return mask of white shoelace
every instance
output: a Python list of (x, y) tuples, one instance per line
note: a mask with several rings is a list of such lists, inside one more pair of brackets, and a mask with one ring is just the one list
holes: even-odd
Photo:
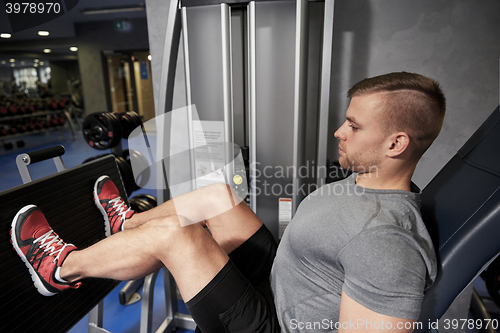
[[(40, 237), (36, 239), (33, 243), (40, 242), (40, 247), (44, 252), (48, 252), (51, 256), (57, 254), (53, 261), (54, 262), (59, 259), (59, 257), (62, 252), (68, 244), (65, 244), (53, 230), (51, 230), (46, 233)], [(63, 246), (57, 250), (54, 246)]]
[(111, 200), (108, 202), (113, 204), (113, 209), (115, 209), (116, 213), (120, 216), (122, 221), (124, 221), (126, 219), (126, 215), (130, 210), (131, 212), (131, 208), (127, 206), (126, 205), (122, 198), (119, 196)]

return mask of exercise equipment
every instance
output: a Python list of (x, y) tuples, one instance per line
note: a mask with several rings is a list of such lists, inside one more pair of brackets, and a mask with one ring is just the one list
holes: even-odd
[(88, 144), (93, 148), (101, 150), (110, 149), (119, 145), (122, 138), (127, 138), (134, 129), (142, 125), (142, 121), (139, 115), (134, 112), (128, 112), (117, 114), (110, 112), (97, 112), (89, 115), (84, 120), (82, 128), (84, 137)]
[(138, 170), (142, 170), (140, 174), (135, 177), (135, 182), (136, 186), (135, 190), (144, 187), (150, 178), (151, 172), (150, 166), (148, 160), (139, 151), (132, 149), (133, 150), (125, 149), (122, 153), (122, 157), (126, 160), (128, 164), (132, 166), (132, 158), (134, 161), (134, 166), (138, 168)]
[(116, 162), (117, 164), (123, 179), (125, 179), (125, 185), (126, 191), (129, 196), (133, 193), (132, 192), (136, 190), (136, 185), (132, 168), (131, 166), (123, 157), (119, 156), (115, 156)]
[(124, 138), (128, 138), (129, 136), (135, 128), (142, 125), (142, 121), (139, 115), (135, 112), (125, 112), (118, 115), (119, 117), (122, 128), (122, 137)]
[[(122, 151), (121, 142), (121, 138), (128, 138), (132, 131), (143, 124), (139, 115), (134, 112), (126, 112), (119, 114), (108, 112), (97, 112), (87, 116), (84, 121), (82, 127), (84, 137), (90, 147), (100, 150), (111, 149), (111, 153), (114, 155), (121, 174), (123, 178), (127, 194), (130, 196), (132, 192), (139, 189), (146, 184), (150, 177), (150, 170), (148, 161), (139, 151), (126, 149)], [(132, 157), (139, 164), (144, 166), (141, 173), (135, 177), (132, 167), (131, 161)], [(93, 157), (86, 160), (85, 163), (98, 157)]]
[(488, 292), (496, 305), (500, 308), (500, 258), (497, 258), (490, 264), (488, 268), (483, 277), (485, 281)]
[(133, 171), (130, 158), (130, 154), (138, 161), (144, 161), (147, 166), (147, 161), (143, 155), (139, 152), (135, 150), (131, 150), (125, 149), (121, 155), (118, 155), (114, 153), (110, 154), (102, 154), (91, 157), (83, 161), (83, 163), (87, 163), (108, 155), (114, 156), (121, 175), (122, 177), (127, 195), (130, 196), (134, 191), (139, 190), (142, 186), (148, 182), (150, 175), (149, 168), (145, 168), (145, 170), (136, 178)]
[(102, 154), (96, 156), (90, 157), (83, 161), (83, 164), (90, 162), (108, 155), (114, 157), (124, 184), (125, 190), (127, 194), (127, 197), (131, 195), (133, 191), (137, 190), (131, 166), (124, 158), (120, 156), (116, 156), (112, 154)]
[(91, 147), (100, 150), (106, 150), (117, 146), (121, 141), (122, 134), (120, 122), (118, 118), (115, 114), (107, 112), (98, 112), (88, 115), (85, 119), (82, 126), (83, 134), (86, 141)]
[[(498, 239), (500, 234), (500, 154), (491, 152), (498, 151), (500, 139), (500, 111), (498, 106), (495, 110), (473, 135), (425, 188), (422, 193), (421, 213), (434, 244), (438, 260), (438, 272), (436, 283), (426, 292), (419, 321), (425, 325), (415, 332), (428, 332), (426, 324), (438, 320), (445, 312), (456, 297), (469, 286), (500, 253), (500, 243)], [(473, 297), (473, 301), (477, 301), (478, 297)]]
[[(120, 304), (125, 305), (129, 305), (135, 303), (141, 299), (141, 296), (137, 293), (137, 289), (141, 287), (144, 282), (144, 278), (128, 281), (125, 285), (120, 291), (118, 295), (119, 300)], [(140, 194), (135, 196), (129, 200), (130, 207), (135, 211), (139, 213), (144, 212), (157, 206), (157, 201), (155, 197), (151, 195), (147, 194)]]
[(144, 212), (153, 208), (157, 206), (157, 200), (154, 196), (147, 194), (140, 194), (133, 197), (129, 200), (131, 208), (135, 211), (138, 212)]
[[(120, 282), (107, 279), (87, 279), (79, 289), (67, 291), (51, 297), (41, 296), (34, 286), (26, 267), (17, 255), (9, 241), (10, 223), (20, 208), (33, 203), (42, 209), (50, 224), (63, 239), (74, 244), (80, 248), (85, 248), (104, 238), (103, 217), (95, 205), (92, 194), (95, 181), (102, 175), (108, 175), (116, 185), (122, 197), (128, 203), (123, 184), (114, 157), (108, 156), (65, 170), (60, 156), (64, 151), (62, 145), (44, 150), (19, 155), (17, 159), (18, 165), (25, 175), (23, 179), (25, 184), (0, 193), (0, 216), (2, 222), (0, 226), (0, 257), (1, 273), (0, 296), (2, 300), (0, 310), (3, 319), (0, 323), (0, 332), (66, 332), (93, 309), (89, 316), (89, 332), (98, 327), (102, 327), (102, 301)], [(55, 160), (58, 172), (37, 180), (29, 181), (28, 165), (51, 158)]]

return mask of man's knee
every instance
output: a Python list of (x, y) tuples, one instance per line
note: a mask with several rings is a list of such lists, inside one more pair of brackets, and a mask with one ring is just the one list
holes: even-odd
[(207, 186), (203, 188), (205, 193), (211, 197), (212, 198), (218, 199), (222, 199), (227, 198), (230, 194), (231, 196), (233, 191), (232, 191), (231, 187), (227, 184), (223, 183), (216, 183)]
[(185, 242), (190, 241), (195, 234), (199, 233), (198, 229), (203, 229), (203, 227), (194, 223), (182, 216), (173, 215), (166, 217), (150, 220), (139, 227), (143, 229), (154, 239), (158, 239), (162, 244), (169, 244), (180, 241)]

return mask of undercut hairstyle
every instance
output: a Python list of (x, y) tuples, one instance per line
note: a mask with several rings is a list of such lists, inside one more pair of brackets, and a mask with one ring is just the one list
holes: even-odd
[(414, 158), (420, 158), (439, 134), (443, 123), (446, 107), (446, 100), (439, 83), (434, 80), (419, 74), (404, 72), (396, 72), (365, 79), (355, 84), (347, 93), (350, 98), (367, 93), (387, 92), (387, 96), (384, 101), (384, 110), (381, 121), (385, 124), (384, 128), (388, 135), (401, 131), (406, 133), (413, 142)]

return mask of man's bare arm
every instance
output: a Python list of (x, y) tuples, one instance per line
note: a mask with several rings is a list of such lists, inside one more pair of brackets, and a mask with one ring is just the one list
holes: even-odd
[(339, 327), (338, 333), (353, 332), (361, 333), (368, 332), (384, 332), (405, 333), (409, 333), (413, 332), (415, 321), (380, 314), (369, 309), (360, 304), (342, 292), (338, 327)]

